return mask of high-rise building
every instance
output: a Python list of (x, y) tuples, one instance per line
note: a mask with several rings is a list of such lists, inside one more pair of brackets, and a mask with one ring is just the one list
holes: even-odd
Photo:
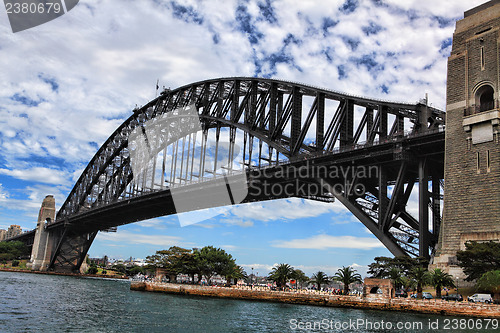
[(0, 229), (0, 241), (4, 240), (6, 237), (7, 231), (3, 229)]
[(11, 225), (8, 229), (6, 233), (6, 238), (11, 238), (21, 234), (22, 232), (22, 230), (20, 226), (18, 225)]

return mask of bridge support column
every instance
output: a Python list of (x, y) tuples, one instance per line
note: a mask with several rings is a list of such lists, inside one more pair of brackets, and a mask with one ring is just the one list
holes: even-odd
[(50, 237), (50, 233), (45, 228), (47, 223), (55, 220), (55, 198), (51, 195), (45, 196), (45, 198), (40, 209), (31, 256), (30, 261), (27, 266), (33, 270), (43, 271), (47, 270), (51, 258), (52, 248), (52, 240)]
[(419, 250), (420, 256), (429, 259), (430, 256), (429, 253), (430, 240), (428, 235), (429, 233), (429, 203), (428, 178), (427, 161), (424, 159), (419, 162), (419, 236)]
[(431, 268), (440, 268), (459, 278), (465, 278), (456, 256), (458, 251), (466, 249), (466, 243), (470, 241), (484, 242), (491, 241), (500, 242), (500, 118), (499, 99), (500, 83), (499, 79), (500, 51), (498, 42), (500, 38), (500, 2), (491, 1), (465, 12), (464, 19), (457, 22), (453, 40), (452, 51), (448, 61), (447, 101), (445, 144), (445, 169), (443, 219), (441, 223), (437, 250), (431, 262)]

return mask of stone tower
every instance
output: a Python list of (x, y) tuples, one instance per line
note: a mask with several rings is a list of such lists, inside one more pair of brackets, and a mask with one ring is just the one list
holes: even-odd
[(494, 0), (465, 12), (464, 19), (457, 22), (453, 40), (452, 52), (448, 60), (445, 153), (445, 190), (443, 220), (439, 238), (439, 244), (431, 266), (443, 268), (452, 275), (464, 277), (463, 273), (457, 265), (456, 252), (465, 249), (464, 243), (469, 240), (486, 241), (491, 240), (500, 241), (500, 69), (500, 0)]
[(49, 236), (49, 232), (44, 229), (47, 222), (54, 221), (55, 217), (55, 198), (51, 195), (47, 195), (43, 201), (39, 213), (38, 221), (33, 245), (31, 257), (29, 265), (32, 270), (46, 270), (48, 265), (50, 262), (51, 246)]

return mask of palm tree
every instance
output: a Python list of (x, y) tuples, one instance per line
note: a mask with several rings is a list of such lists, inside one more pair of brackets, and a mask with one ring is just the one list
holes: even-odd
[(426, 268), (422, 267), (419, 266), (410, 271), (410, 275), (411, 277), (414, 281), (417, 286), (417, 297), (418, 299), (422, 299), (422, 287), (427, 284), (428, 284), (429, 278), (429, 274)]
[(295, 269), (295, 278), (297, 281), (299, 288), (302, 288), (302, 284), (309, 281), (309, 279), (303, 271), (299, 269)]
[(388, 275), (389, 279), (391, 280), (393, 284), (395, 289), (397, 290), (404, 284), (403, 277), (401, 271), (397, 268), (394, 267), (389, 270)]
[(362, 282), (361, 277), (362, 276), (349, 266), (347, 267), (343, 266), (340, 270), (339, 268), (336, 274), (331, 279), (336, 280), (344, 284), (344, 293), (346, 296), (349, 292), (349, 285), (352, 283), (357, 282), (361, 283)]
[(321, 285), (329, 283), (330, 281), (328, 277), (324, 272), (320, 271), (312, 275), (311, 280), (312, 281), (309, 281), (318, 285), (318, 289), (320, 292), (321, 288)]
[(234, 279), (234, 284), (236, 285), (238, 280), (241, 279), (247, 279), (248, 277), (246, 273), (242, 267), (234, 263), (228, 267), (227, 268), (224, 272), (225, 278), (226, 276), (227, 285), (231, 285), (231, 283)]
[(435, 269), (429, 273), (429, 283), (433, 286), (435, 287), (436, 293), (436, 298), (441, 298), (441, 289), (444, 287), (451, 287), (451, 288), (455, 287), (453, 276), (445, 272), (438, 268)]
[(409, 277), (405, 276), (402, 276), (402, 284), (406, 291), (407, 290), (416, 288), (416, 284), (414, 280)]
[(269, 273), (268, 278), (270, 280), (276, 282), (277, 285), (279, 289), (283, 290), (287, 282), (291, 279), (295, 277), (295, 271), (293, 267), (288, 264), (283, 263), (273, 267), (272, 271)]

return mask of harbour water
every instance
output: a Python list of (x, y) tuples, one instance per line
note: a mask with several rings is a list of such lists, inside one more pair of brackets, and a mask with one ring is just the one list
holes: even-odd
[[(494, 326), (495, 322), (484, 319), (462, 318), (414, 314), (396, 312), (333, 308), (252, 301), (209, 298), (130, 291), (129, 281), (71, 277), (7, 272), (0, 272), (0, 332), (266, 332), (432, 332), (451, 331), (458, 332), (495, 331)], [(498, 319), (495, 326), (498, 330)]]

